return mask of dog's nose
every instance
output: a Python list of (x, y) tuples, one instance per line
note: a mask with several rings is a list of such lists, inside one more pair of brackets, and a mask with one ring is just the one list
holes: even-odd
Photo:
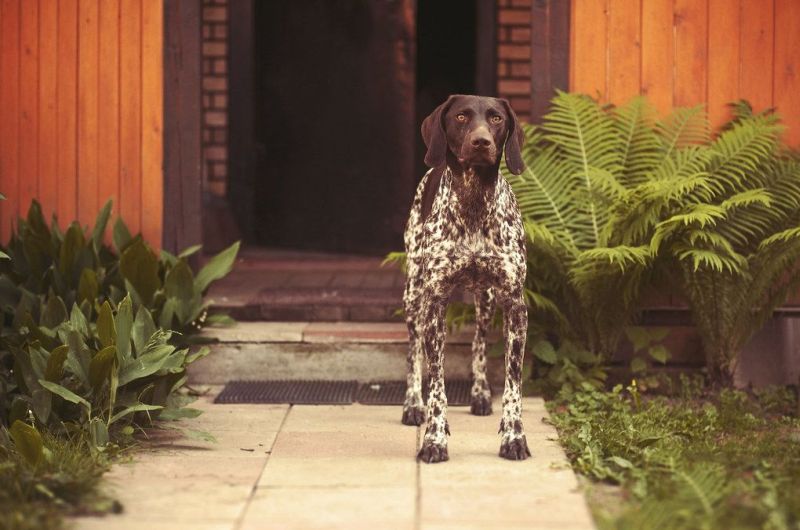
[(471, 145), (476, 148), (487, 148), (491, 145), (492, 139), (488, 134), (474, 134), (471, 140)]

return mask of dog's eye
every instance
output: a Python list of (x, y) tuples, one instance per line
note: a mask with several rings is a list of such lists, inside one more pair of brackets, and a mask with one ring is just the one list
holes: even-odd
[(490, 122), (496, 124), (502, 122), (503, 120), (502, 116), (497, 115), (490, 117)]
[(463, 113), (460, 113), (456, 115), (456, 117), (457, 121), (461, 122), (465, 122), (467, 120), (467, 116)]

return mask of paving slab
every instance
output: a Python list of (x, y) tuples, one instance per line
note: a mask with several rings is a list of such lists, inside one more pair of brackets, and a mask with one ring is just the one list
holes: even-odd
[(572, 530), (594, 528), (577, 479), (569, 467), (541, 399), (524, 398), (523, 419), (533, 457), (520, 463), (498, 458), (500, 403), (495, 397), (493, 416), (475, 417), (462, 408), (452, 408), (448, 415), (452, 434), (449, 441), (450, 462), (432, 465), (421, 464), (415, 457), (421, 438), (421, 429), (400, 424), (400, 406), (361, 406), (215, 405), (212, 398), (222, 387), (213, 385), (194, 405), (205, 412), (200, 417), (183, 422), (183, 427), (207, 430), (218, 438), (217, 444), (182, 438), (175, 433), (156, 432), (130, 460), (116, 464), (106, 478), (105, 487), (122, 502), (126, 511), (118, 516), (76, 518), (71, 521), (76, 530), (176, 529), (221, 530), (278, 529), (390, 529), (441, 530), (562, 528)]

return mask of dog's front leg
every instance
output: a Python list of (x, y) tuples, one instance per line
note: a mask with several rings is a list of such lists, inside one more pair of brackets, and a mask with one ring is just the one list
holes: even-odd
[(486, 373), (486, 335), (494, 313), (494, 295), (489, 289), (475, 294), (476, 328), (472, 346), (472, 372), (473, 382), (471, 390), (471, 413), (475, 415), (484, 416), (492, 414), (491, 392)]
[(424, 300), (422, 309), (423, 343), (430, 381), (430, 389), (427, 410), (427, 425), (421, 449), (418, 454), (418, 458), (427, 463), (448, 461), (447, 437), (450, 433), (447, 421), (447, 399), (445, 393), (445, 388), (443, 368), (443, 349), (445, 338), (445, 319), (447, 299), (438, 297)]
[(506, 306), (504, 314), (504, 324), (506, 340), (506, 370), (502, 417), (500, 425), (502, 436), (500, 452), (500, 456), (512, 460), (523, 460), (531, 455), (523, 429), (521, 418), (521, 379), (527, 328), (527, 309), (522, 296), (514, 299)]

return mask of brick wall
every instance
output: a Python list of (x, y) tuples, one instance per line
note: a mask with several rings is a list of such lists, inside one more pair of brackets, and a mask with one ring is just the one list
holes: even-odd
[(228, 0), (202, 0), (203, 7), (202, 22), (202, 89), (203, 123), (202, 139), (203, 143), (203, 189), (206, 194), (224, 196), (226, 191), (227, 167), (228, 80), (227, 76)]
[(531, 106), (531, 0), (497, 0), (497, 90), (499, 96), (509, 99), (513, 108), (522, 119), (528, 119)]

